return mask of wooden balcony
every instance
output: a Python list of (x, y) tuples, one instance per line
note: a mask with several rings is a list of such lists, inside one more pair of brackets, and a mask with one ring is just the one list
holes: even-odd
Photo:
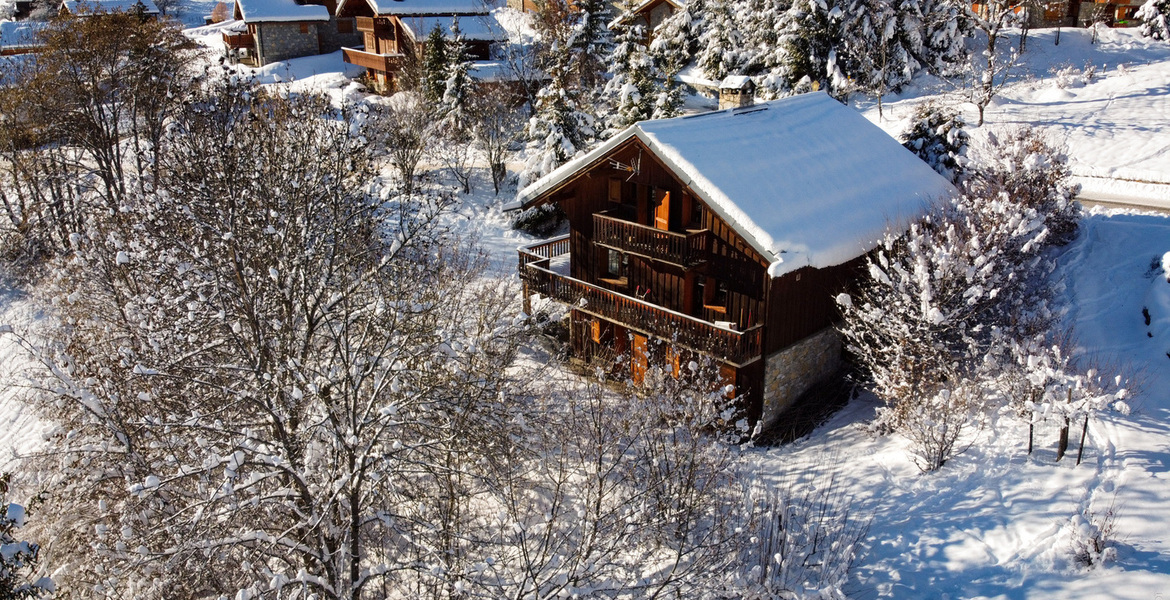
[(536, 293), (572, 305), (575, 309), (619, 323), (625, 326), (738, 366), (746, 365), (761, 357), (763, 346), (763, 325), (758, 325), (741, 332), (729, 329), (579, 280), (553, 272), (550, 268), (550, 259), (570, 252), (569, 235), (519, 250), (519, 271), (529, 293)]
[(223, 32), (223, 41), (225, 45), (229, 50), (233, 50), (247, 48), (252, 48), (254, 44), (254, 36), (250, 33), (235, 33)]
[(351, 48), (343, 48), (343, 58), (344, 62), (386, 73), (391, 73), (398, 72), (402, 66), (403, 54), (377, 54)]
[(594, 241), (599, 244), (626, 252), (687, 267), (694, 266), (707, 260), (710, 253), (711, 236), (708, 230), (692, 231), (685, 233), (667, 231), (617, 218), (610, 213), (598, 213), (593, 215), (593, 225)]
[(393, 27), (389, 19), (384, 17), (367, 17), (359, 16), (355, 18), (355, 28), (359, 31), (366, 32), (371, 31), (377, 34), (389, 33), (392, 37)]

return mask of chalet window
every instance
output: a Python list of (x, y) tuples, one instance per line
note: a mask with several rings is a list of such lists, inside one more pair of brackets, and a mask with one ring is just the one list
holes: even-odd
[(628, 257), (624, 254), (616, 250), (609, 249), (607, 255), (606, 274), (608, 278), (616, 279), (620, 279), (624, 277), (628, 263)]
[(614, 203), (620, 203), (622, 200), (622, 180), (618, 178), (612, 178), (608, 180), (608, 201)]
[(300, 23), (300, 33), (303, 34), (307, 34), (309, 33), (308, 28), (309, 27), (308, 23)]
[(727, 308), (728, 294), (728, 288), (725, 282), (712, 278), (708, 278), (704, 276), (698, 276), (697, 282), (703, 301), (704, 308), (719, 312), (726, 312)]
[(704, 222), (703, 208), (702, 204), (696, 201), (692, 201), (691, 208), (691, 227), (702, 230)]
[(353, 19), (338, 19), (337, 24), (337, 30), (339, 34), (349, 34), (353, 32)]

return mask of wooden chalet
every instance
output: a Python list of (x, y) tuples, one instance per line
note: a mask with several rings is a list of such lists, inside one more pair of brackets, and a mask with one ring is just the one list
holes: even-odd
[(294, 0), (234, 0), (233, 17), (237, 22), (233, 28), (223, 33), (224, 46), (235, 60), (257, 67), (279, 61), (322, 53), (321, 32), (330, 25), (331, 15), (327, 6), (299, 3)]
[(685, 0), (632, 0), (630, 4), (620, 9), (618, 17), (611, 22), (611, 28), (634, 26), (641, 26), (645, 35), (645, 42), (648, 46), (653, 38), (653, 32), (664, 21), (685, 6)]
[(506, 32), (489, 12), (497, 6), (490, 1), (476, 0), (341, 0), (338, 10), (339, 17), (354, 18), (363, 42), (362, 48), (343, 48), (345, 62), (365, 67), (369, 78), (379, 91), (394, 91), (406, 66), (424, 55), (427, 36), (436, 26), (447, 36), (451, 35), (451, 27), (457, 20), (465, 45), (465, 52), (472, 61), (488, 61), (491, 44), (507, 40)]
[(150, 19), (158, 18), (161, 13), (152, 0), (63, 0), (59, 13), (64, 14), (70, 14), (81, 18), (98, 16), (109, 13), (120, 12), (131, 14), (140, 14), (143, 18)]
[(556, 203), (568, 214), (569, 234), (520, 249), (519, 269), (527, 305), (531, 293), (569, 304), (571, 354), (584, 361), (615, 360), (611, 367), (626, 372), (635, 383), (651, 385), (650, 369), (675, 377), (687, 376), (689, 362), (714, 361), (724, 383), (733, 385), (751, 422), (772, 422), (804, 392), (838, 370), (842, 345), (833, 326), (839, 315), (834, 297), (853, 279), (889, 223), (909, 222), (931, 199), (953, 193), (951, 184), (861, 115), (821, 92), (695, 116), (640, 122), (521, 191), (512, 210)]
[(0, 22), (0, 56), (7, 56), (36, 53), (43, 49), (44, 43), (41, 36), (47, 24), (43, 22), (23, 21)]

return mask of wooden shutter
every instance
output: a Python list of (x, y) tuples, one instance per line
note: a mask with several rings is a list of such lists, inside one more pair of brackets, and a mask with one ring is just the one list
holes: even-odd
[(590, 336), (593, 342), (600, 343), (601, 339), (601, 324), (600, 320), (593, 320), (590, 324)]
[(736, 369), (730, 365), (720, 364), (718, 376), (720, 387), (731, 386), (729, 390), (725, 395), (725, 399), (734, 399), (736, 392), (735, 388), (736, 380)]
[(665, 359), (666, 367), (671, 376), (676, 379), (680, 379), (681, 369), (681, 353), (673, 346), (668, 346), (665, 351)]
[(608, 182), (608, 201), (614, 203), (620, 203), (621, 201), (622, 180), (618, 178), (611, 178)]
[(631, 354), (631, 378), (634, 384), (639, 385), (643, 384), (648, 365), (648, 357), (647, 340), (646, 336), (635, 333), (632, 334), (633, 342), (633, 346)]
[(669, 230), (670, 200), (670, 191), (661, 191), (655, 194), (657, 196), (654, 216), (655, 218), (654, 227), (661, 230)]

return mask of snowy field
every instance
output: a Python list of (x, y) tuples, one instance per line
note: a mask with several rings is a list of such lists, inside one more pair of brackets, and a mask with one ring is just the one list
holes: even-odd
[[(1142, 38), (1135, 29), (1101, 29), (1094, 44), (1089, 29), (1064, 29), (1060, 34), (1060, 45), (1055, 45), (1056, 29), (1031, 31), (1012, 81), (987, 109), (986, 122), (991, 127), (1031, 125), (1047, 131), (1053, 141), (1067, 146), (1071, 170), (1083, 187), (1082, 196), (1100, 200), (1133, 201), (1162, 208), (1170, 208), (1170, 93), (1170, 44)], [(928, 96), (947, 104), (958, 104), (957, 91), (948, 83), (923, 76), (900, 94), (886, 96), (881, 119), (875, 102), (866, 98), (853, 102), (870, 119), (894, 135), (903, 131), (914, 107)], [(971, 104), (963, 106), (969, 124), (977, 123), (977, 113)], [(978, 141), (982, 132), (975, 129), (972, 138)], [(1016, 35), (1008, 39), (1015, 45)]]
[[(859, 558), (850, 595), (857, 598), (1170, 598), (1170, 385), (1170, 287), (1160, 263), (1170, 250), (1170, 216), (1098, 211), (1087, 216), (1075, 241), (1060, 250), (1060, 285), (1079, 344), (1078, 353), (1130, 367), (1143, 384), (1130, 416), (1111, 414), (1090, 422), (1083, 464), (1074, 466), (1078, 437), (1074, 436), (1069, 457), (1055, 463), (1055, 426), (1037, 429), (1037, 451), (1027, 455), (1027, 427), (1005, 416), (981, 432), (978, 443), (936, 473), (922, 476), (906, 456), (904, 439), (867, 435), (863, 426), (877, 405), (873, 397), (862, 395), (807, 438), (786, 447), (749, 450), (748, 458), (763, 480), (799, 479), (806, 485), (834, 472), (859, 511), (873, 513), (867, 553)], [(988, 126), (974, 132), (976, 140), (991, 126), (1025, 123), (1042, 127), (1067, 146), (1073, 171), (1093, 194), (1170, 206), (1170, 44), (1143, 41), (1134, 31), (1103, 31), (1096, 45), (1083, 30), (1064, 30), (1059, 48), (1053, 44), (1052, 31), (1032, 32), (1018, 82), (987, 110)], [(532, 240), (510, 229), (500, 206), (512, 198), (509, 190), (496, 197), (482, 173), (455, 218), (459, 229), (480, 241), (499, 277), (515, 277), (516, 247)], [(42, 428), (14, 396), (26, 363), (8, 340), (0, 337), (0, 470), (13, 467), (12, 453), (35, 449)], [(349, 81), (339, 54), (293, 60), (258, 72), (263, 81), (357, 98), (360, 90)], [(1115, 507), (1117, 561), (1087, 570), (1072, 560), (1073, 517), (1086, 512), (1101, 514)], [(854, 102), (866, 116), (891, 132), (899, 132), (913, 108), (925, 96), (949, 97), (942, 82), (926, 80), (887, 99), (881, 120), (872, 101)], [(36, 307), (14, 291), (0, 288), (0, 324), (27, 325), (36, 319)], [(183, 22), (196, 26), (215, 3), (189, 2)], [(191, 36), (214, 43), (218, 30), (202, 27)], [(1095, 66), (1096, 77), (1084, 77), (1086, 64)]]

